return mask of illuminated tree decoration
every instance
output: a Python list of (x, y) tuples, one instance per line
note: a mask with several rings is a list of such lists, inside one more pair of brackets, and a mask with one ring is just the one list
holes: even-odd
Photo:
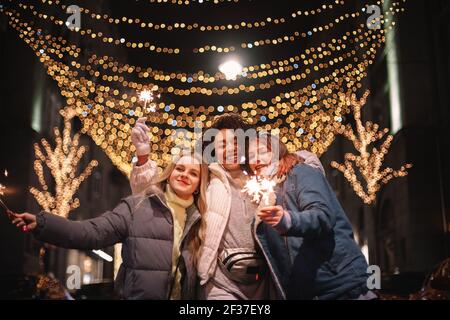
[[(376, 199), (376, 195), (380, 188), (394, 178), (400, 177), (404, 177), (408, 174), (407, 170), (411, 168), (412, 164), (403, 165), (398, 171), (388, 167), (384, 169), (381, 168), (385, 157), (389, 150), (393, 139), (393, 135), (388, 135), (386, 139), (382, 142), (380, 148), (372, 148), (372, 154), (368, 150), (370, 145), (377, 141), (381, 141), (390, 129), (379, 130), (379, 125), (368, 121), (364, 126), (361, 120), (361, 109), (366, 103), (370, 91), (366, 91), (362, 98), (359, 101), (354, 93), (350, 96), (342, 94), (340, 96), (341, 103), (351, 108), (353, 112), (356, 124), (356, 134), (353, 130), (350, 124), (342, 125), (338, 132), (343, 135), (352, 142), (359, 154), (355, 155), (351, 153), (346, 153), (344, 164), (340, 164), (334, 161), (331, 164), (332, 167), (342, 172), (353, 188), (356, 193), (365, 203), (369, 205), (374, 203)], [(364, 179), (365, 187), (363, 187), (363, 182), (359, 180), (355, 168)]]
[[(69, 212), (79, 207), (80, 203), (78, 198), (73, 199), (74, 196), (82, 182), (91, 174), (93, 169), (99, 164), (93, 159), (78, 177), (77, 175), (79, 163), (87, 149), (83, 146), (79, 146), (80, 133), (78, 133), (71, 137), (71, 128), (70, 119), (76, 114), (69, 109), (61, 112), (64, 118), (64, 129), (62, 135), (58, 128), (54, 128), (55, 139), (56, 147), (53, 149), (47, 140), (41, 139), (41, 147), (37, 142), (34, 146), (36, 159), (34, 163), (34, 168), (35, 172), (38, 177), (42, 190), (32, 187), (30, 189), (36, 200), (44, 210), (64, 217), (68, 216)], [(55, 187), (55, 195), (51, 194), (47, 183), (44, 176), (44, 164), (46, 165), (54, 179)]]

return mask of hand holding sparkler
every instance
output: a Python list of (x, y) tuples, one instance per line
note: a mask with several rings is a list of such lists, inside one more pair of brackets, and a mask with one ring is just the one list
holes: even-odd
[(19, 228), (24, 232), (28, 232), (34, 230), (37, 226), (37, 220), (35, 215), (29, 213), (17, 214), (11, 212), (8, 214), (10, 214), (12, 218), (12, 222), (15, 226)]
[(269, 225), (273, 227), (277, 226), (283, 218), (284, 215), (287, 214), (283, 208), (284, 207), (278, 206), (266, 206), (268, 207), (260, 208), (258, 211), (257, 216), (264, 222)]
[[(17, 218), (17, 215), (12, 212), (8, 207), (4, 201), (0, 198), (0, 206), (4, 209), (7, 216), (10, 220), (14, 222)], [(6, 188), (6, 187), (0, 184), (0, 195), (4, 195), (4, 191)], [(27, 232), (29, 231), (26, 225), (22, 225), (19, 227), (21, 227), (23, 232)], [(8, 174), (6, 170), (5, 171), (5, 176), (9, 175)]]
[(251, 200), (259, 204), (257, 215), (263, 222), (273, 227), (277, 226), (283, 218), (286, 213), (282, 206), (271, 206), (271, 202), (274, 202), (275, 194), (274, 188), (276, 184), (275, 181), (264, 178), (261, 179), (259, 176), (253, 176), (246, 184), (242, 191), (254, 198)]
[[(10, 220), (13, 221), (16, 219), (17, 219), (17, 215), (10, 210), (6, 204), (3, 199), (0, 198), (0, 205), (5, 211), (5, 213)], [(4, 185), (0, 184), (0, 196), (3, 196), (6, 189), (6, 188)], [(29, 230), (26, 225), (22, 225), (19, 227), (21, 227), (23, 232), (28, 232)], [(8, 177), (8, 172), (6, 169), (4, 172), (4, 176), (7, 177)]]
[(132, 130), (131, 137), (132, 142), (136, 149), (137, 156), (145, 156), (150, 154), (150, 138), (147, 134), (151, 131), (145, 123), (148, 118), (144, 117), (138, 119), (135, 126)]

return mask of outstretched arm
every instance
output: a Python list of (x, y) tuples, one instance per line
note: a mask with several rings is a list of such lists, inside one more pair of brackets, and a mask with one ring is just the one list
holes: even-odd
[(53, 214), (42, 212), (38, 215), (34, 215), (29, 213), (17, 214), (13, 214), (13, 224), (25, 231), (32, 231), (37, 239), (60, 247), (78, 249), (97, 249), (107, 247), (123, 241), (128, 235), (128, 229), (131, 219), (131, 212), (128, 202), (122, 201), (116, 208), (111, 211), (106, 212), (97, 218), (83, 221), (72, 221)]

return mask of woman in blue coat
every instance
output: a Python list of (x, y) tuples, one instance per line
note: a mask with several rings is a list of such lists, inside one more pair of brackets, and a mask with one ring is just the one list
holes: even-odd
[[(262, 244), (267, 258), (273, 267), (287, 299), (369, 299), (377, 297), (367, 288), (367, 264), (364, 256), (354, 240), (352, 227), (327, 180), (321, 172), (304, 164), (303, 159), (296, 155), (289, 153), (285, 145), (277, 138), (262, 139), (261, 135), (254, 143), (250, 143), (249, 156), (252, 170), (261, 175), (269, 175), (278, 182), (276, 189), (276, 202), (274, 206), (260, 207), (257, 215), (262, 222), (257, 225), (257, 236)], [(278, 145), (274, 149), (274, 142)]]

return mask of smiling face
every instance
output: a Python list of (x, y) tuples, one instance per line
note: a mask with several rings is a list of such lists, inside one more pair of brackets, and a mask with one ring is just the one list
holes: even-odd
[(268, 145), (266, 139), (255, 139), (249, 146), (249, 162), (251, 170), (258, 175), (265, 168), (272, 164), (274, 161), (273, 154)]
[(169, 178), (169, 184), (172, 189), (177, 195), (179, 197), (183, 199), (189, 199), (199, 188), (201, 176), (201, 168), (200, 164), (198, 160), (192, 157), (188, 156), (184, 156), (177, 162)]
[(235, 170), (240, 169), (240, 160), (238, 154), (238, 142), (233, 130), (229, 129), (221, 129), (215, 138), (214, 143), (215, 152), (217, 160), (226, 170)]

